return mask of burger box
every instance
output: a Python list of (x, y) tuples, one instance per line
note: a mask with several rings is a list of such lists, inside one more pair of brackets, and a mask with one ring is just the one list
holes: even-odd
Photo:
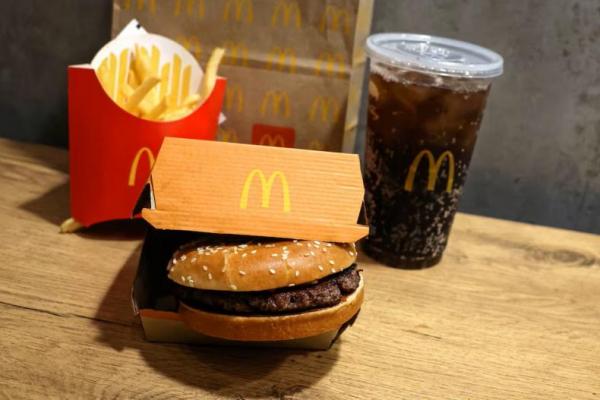
[[(132, 51), (137, 45), (149, 53), (154, 70), (166, 73), (163, 77), (170, 84), (164, 89), (171, 93), (178, 90), (179, 98), (196, 91), (202, 76), (202, 70), (193, 56), (184, 48), (175, 42), (162, 36), (149, 34), (134, 20), (112, 41), (105, 45), (95, 56), (91, 64), (68, 66), (68, 103), (70, 170), (71, 216), (84, 226), (111, 220), (130, 218), (132, 209), (141, 192), (163, 139), (168, 136), (202, 139), (215, 139), (226, 85), (225, 79), (219, 78), (208, 98), (190, 114), (178, 120), (168, 121), (153, 121), (140, 118), (122, 109), (113, 99), (119, 95), (119, 85), (126, 81)], [(111, 67), (110, 95), (103, 87), (96, 72), (104, 61)]]
[(188, 327), (178, 310), (178, 302), (170, 291), (166, 268), (171, 257), (181, 244), (210, 234), (224, 234), (344, 242), (355, 242), (368, 234), (368, 227), (357, 223), (362, 209), (364, 191), (359, 159), (356, 154), (347, 154), (167, 137), (164, 140), (148, 181), (134, 209), (150, 225), (142, 248), (139, 265), (132, 289), (132, 300), (134, 311), (140, 318), (147, 339), (151, 341), (185, 343), (327, 349), (344, 329), (355, 320), (356, 315), (338, 329), (308, 338), (265, 342), (241, 342), (214, 338), (202, 334)]

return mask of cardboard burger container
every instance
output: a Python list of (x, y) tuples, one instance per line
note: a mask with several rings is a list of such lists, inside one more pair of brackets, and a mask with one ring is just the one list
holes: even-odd
[(140, 213), (150, 225), (142, 250), (138, 269), (132, 291), (132, 301), (135, 312), (141, 319), (146, 338), (151, 341), (208, 344), (327, 349), (344, 329), (355, 320), (356, 313), (330, 331), (311, 336), (284, 340), (243, 342), (214, 338), (201, 333), (203, 329), (187, 319), (187, 315), (169, 288), (171, 284), (167, 277), (167, 266), (174, 253), (181, 244), (204, 235), (225, 234), (349, 243), (353, 243), (368, 234), (368, 227), (357, 223), (362, 207), (364, 191), (358, 156), (353, 154), (334, 153), (275, 147), (172, 138), (165, 138), (149, 179), (132, 213)]
[[(188, 94), (197, 92), (202, 76), (202, 70), (193, 56), (179, 44), (162, 36), (149, 34), (134, 19), (116, 38), (101, 49), (90, 64), (69, 66), (68, 71), (68, 104), (69, 126), (71, 212), (73, 218), (84, 226), (111, 220), (129, 218), (133, 207), (146, 181), (163, 139), (168, 136), (173, 136), (198, 139), (215, 139), (225, 88), (225, 80), (219, 77), (212, 92), (202, 104), (188, 115), (180, 119), (171, 121), (156, 121), (140, 118), (121, 108), (118, 104), (127, 76), (134, 49), (138, 45), (148, 56), (153, 72), (161, 76), (161, 81), (150, 94), (168, 93), (171, 101), (175, 103), (183, 101)], [(106, 68), (110, 81), (103, 86), (96, 73), (99, 68)]]

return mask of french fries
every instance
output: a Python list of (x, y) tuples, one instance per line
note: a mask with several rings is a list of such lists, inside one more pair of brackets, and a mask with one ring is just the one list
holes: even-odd
[[(171, 74), (166, 70), (159, 68), (157, 59), (150, 58), (146, 49), (140, 46), (136, 46), (130, 57), (129, 64), (122, 82), (115, 82), (115, 78), (110, 72), (112, 60), (104, 60), (98, 69), (97, 74), (103, 88), (123, 109), (138, 117), (156, 121), (169, 121), (182, 118), (188, 115), (198, 107), (211, 93), (216, 82), (218, 68), (223, 57), (225, 50), (221, 48), (214, 49), (207, 64), (198, 93), (187, 94), (189, 87), (179, 88), (180, 84), (179, 67)], [(189, 78), (189, 71), (182, 68), (184, 77), (183, 87)], [(120, 87), (115, 89), (115, 83)]]

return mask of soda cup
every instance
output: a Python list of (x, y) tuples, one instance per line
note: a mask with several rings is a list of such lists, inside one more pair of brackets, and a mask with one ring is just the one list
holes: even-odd
[(399, 33), (374, 34), (367, 39), (366, 47), (370, 60), (369, 97), (365, 154), (366, 207), (370, 233), (364, 244), (364, 250), (374, 259), (391, 266), (405, 268), (422, 268), (434, 265), (439, 262), (445, 249), (476, 141), (492, 79), (502, 74), (504, 60), (497, 53), (469, 43), (434, 36)]

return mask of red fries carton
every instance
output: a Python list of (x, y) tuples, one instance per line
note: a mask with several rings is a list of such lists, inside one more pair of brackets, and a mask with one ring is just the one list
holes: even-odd
[[(203, 72), (193, 56), (179, 44), (162, 36), (149, 34), (134, 20), (123, 32), (99, 51), (90, 64), (69, 66), (68, 71), (68, 97), (71, 197), (71, 216), (83, 226), (111, 220), (129, 218), (149, 174), (164, 137), (171, 136), (194, 139), (215, 139), (226, 83), (221, 77), (217, 79), (211, 92), (202, 100), (196, 93), (201, 83)], [(146, 61), (146, 79), (132, 67), (135, 52), (139, 52)]]

